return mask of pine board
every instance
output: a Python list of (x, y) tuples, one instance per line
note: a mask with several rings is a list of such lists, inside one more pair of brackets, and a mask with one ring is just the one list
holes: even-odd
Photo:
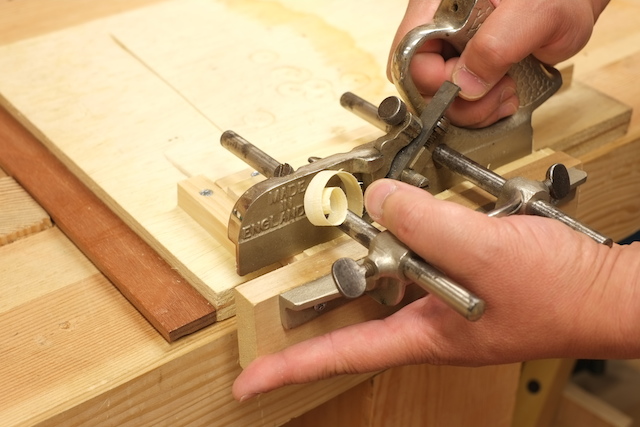
[(61, 29), (88, 21), (150, 4), (160, 0), (112, 0), (101, 2), (97, 2), (93, 0), (57, 0), (53, 2), (46, 0), (30, 0), (26, 1), (0, 0), (0, 44), (6, 44)]
[[(207, 26), (213, 28), (233, 20), (254, 9), (212, 14), (210, 7), (219, 11), (223, 3), (191, 0), (169, 2), (40, 37), (9, 45), (0, 49), (0, 91), (3, 105), (11, 111), (88, 186), (152, 246), (217, 308), (219, 319), (233, 315), (231, 288), (244, 280), (235, 274), (235, 258), (176, 206), (176, 188), (179, 181), (202, 169), (214, 180), (247, 169), (245, 165), (219, 146), (220, 129), (187, 99), (114, 39), (117, 32), (133, 25), (148, 37), (163, 24), (165, 32), (180, 35), (184, 28), (166, 22), (167, 17), (189, 27), (188, 20), (201, 16), (208, 17)], [(251, 77), (236, 78), (237, 69), (253, 69), (257, 76), (261, 70), (245, 60), (237, 63), (226, 81), (216, 83), (238, 89), (232, 98), (216, 96), (216, 89), (210, 97), (227, 109), (243, 97), (242, 88)], [(350, 133), (330, 144), (323, 140), (318, 151), (299, 140), (299, 156), (309, 151), (321, 156), (353, 143)], [(352, 38), (378, 48), (378, 58), (386, 48), (379, 41), (386, 37), (368, 27)], [(334, 7), (331, 19), (340, 21), (347, 27), (356, 5), (345, 9), (333, 3), (321, 7), (326, 11)], [(243, 31), (261, 30), (268, 33), (271, 23), (261, 23), (253, 18), (245, 18)], [(342, 64), (352, 64), (354, 58), (373, 56), (356, 45), (349, 54), (339, 58)], [(378, 74), (378, 82), (384, 82), (384, 60), (359, 64)], [(283, 34), (299, 46), (307, 36), (298, 25), (297, 31), (285, 28)], [(334, 90), (336, 115), (364, 127), (360, 120), (343, 111), (337, 101), (340, 88)], [(284, 104), (292, 111), (299, 109), (302, 103), (282, 102), (281, 98), (271, 100), (271, 107)], [(316, 64), (322, 63), (322, 53), (309, 44), (308, 57), (316, 57)], [(388, 19), (391, 8), (399, 18), (401, 11), (389, 5), (379, 11)], [(203, 39), (209, 47), (226, 46), (218, 39)], [(250, 55), (258, 41), (246, 42), (244, 54)], [(245, 103), (233, 111), (233, 118), (248, 110)], [(225, 38), (228, 50), (239, 45), (233, 39)], [(341, 68), (335, 61), (324, 65), (323, 70)], [(317, 110), (317, 116), (322, 117), (329, 101), (323, 100), (323, 108)], [(319, 23), (320, 31), (330, 31), (332, 26)], [(274, 38), (259, 41), (265, 44), (274, 43)], [(349, 35), (343, 31), (334, 30), (345, 38)], [(184, 51), (184, 46), (173, 45), (177, 50)], [(342, 87), (353, 87), (351, 80)], [(299, 60), (289, 55), (288, 61)]]
[[(177, 206), (177, 183), (199, 174), (214, 182), (247, 169), (245, 165), (218, 145), (220, 132), (231, 127), (277, 158), (299, 167), (309, 155), (323, 156), (347, 150), (378, 135), (379, 131), (339, 107), (339, 94), (351, 89), (375, 103), (394, 91), (384, 75), (388, 46), (395, 30), (389, 23), (399, 21), (403, 11), (393, 2), (379, 2), (374, 9), (362, 0), (351, 2), (301, 2), (174, 0), (0, 47), (0, 101), (122, 219), (216, 307), (219, 320), (234, 315), (232, 288), (248, 279), (236, 276), (234, 255), (228, 252), (228, 242), (212, 236)], [(577, 101), (591, 109), (590, 117), (602, 117), (603, 121), (583, 123), (588, 129), (612, 122), (617, 132), (624, 127), (624, 116), (629, 110), (604, 108), (600, 102), (586, 102), (584, 96)], [(550, 129), (557, 141), (568, 137), (566, 126), (541, 121), (537, 127)], [(353, 25), (353, 17), (368, 9), (367, 25)], [(607, 130), (586, 132), (599, 135)]]
[(570, 89), (560, 92), (547, 101), (543, 107), (534, 112), (532, 123), (535, 129), (534, 140), (534, 149), (550, 147), (558, 151), (563, 151), (574, 156), (579, 156), (622, 136), (627, 132), (632, 112), (629, 106), (580, 82), (571, 82)]
[(638, 100), (640, 100), (640, 85), (636, 84), (640, 77), (640, 51), (627, 57), (612, 62), (580, 77), (585, 83), (625, 103), (634, 107), (629, 126), (629, 131), (625, 136), (579, 156), (590, 176), (583, 192), (583, 199), (578, 216), (615, 239), (624, 239), (640, 229), (639, 215), (640, 209), (640, 133), (640, 118)]
[[(342, 395), (287, 423), (284, 427), (321, 427), (325, 426), (374, 427), (399, 426), (406, 427), (443, 426), (512, 427), (511, 415), (515, 406), (515, 392), (520, 374), (520, 364), (476, 368), (424, 365), (392, 368), (355, 387)], [(397, 393), (398, 384), (415, 391), (408, 395)], [(477, 388), (482, 389), (482, 393), (476, 392)], [(424, 404), (429, 402), (437, 402), (437, 404)]]
[[(637, 23), (637, 17), (640, 10), (640, 2), (636, 0), (611, 0), (597, 21), (592, 35), (587, 46), (566, 62), (576, 64), (575, 76), (578, 80), (584, 82), (584, 78), (596, 71), (602, 69), (608, 65), (619, 61), (636, 53), (640, 44), (640, 29)], [(611, 81), (616, 79), (612, 76)]]
[(23, 237), (25, 237), (48, 228), (52, 226), (50, 217), (14, 179), (0, 174), (0, 246), (8, 244)]
[[(2, 354), (11, 354), (20, 364), (6, 367), (0, 385), (0, 419), (10, 425), (18, 424), (31, 425), (44, 421), (44, 425), (215, 425), (221, 420), (230, 425), (280, 424), (361, 381), (364, 377), (338, 379), (313, 386), (295, 387), (241, 406), (231, 400), (229, 389), (232, 380), (237, 375), (236, 324), (233, 320), (218, 323), (208, 330), (169, 346), (104, 279), (93, 281), (82, 278), (84, 268), (88, 277), (97, 272), (86, 259), (80, 264), (68, 260), (82, 257), (71, 244), (47, 246), (36, 245), (33, 240), (52, 232), (47, 230), (0, 249), (0, 278), (26, 258), (34, 260), (32, 266), (13, 276), (15, 288), (1, 297), (2, 303), (26, 294), (27, 284), (37, 283), (40, 290), (78, 281), (91, 301), (91, 312), (87, 313), (86, 300), (70, 290), (37, 299), (35, 306), (16, 317), (0, 314), (4, 333), (8, 326), (19, 327), (18, 333), (5, 335), (0, 342)], [(640, 57), (635, 55), (635, 60), (616, 61), (637, 51), (639, 43), (628, 41), (639, 32), (636, 20), (640, 8), (637, 0), (613, 0), (597, 26), (593, 41), (602, 54), (594, 58), (590, 47), (576, 58), (576, 71), (580, 80), (601, 90), (636, 107), (640, 98), (633, 93), (640, 86), (629, 83), (621, 84), (618, 78), (628, 79)], [(637, 221), (638, 208), (626, 201), (623, 208), (607, 203), (607, 192), (617, 184), (606, 178), (611, 165), (604, 158), (594, 173), (603, 185), (590, 191), (601, 194), (594, 202), (591, 217), (599, 217), (599, 224), (629, 232)], [(38, 18), (53, 18), (52, 10), (40, 7), (38, 12), (23, 19), (0, 12), (0, 25), (15, 24), (22, 34), (29, 36), (61, 25), (30, 33), (30, 26), (39, 26)], [(625, 159), (633, 152), (630, 140), (625, 139), (624, 144), (609, 144), (586, 160), (586, 167), (603, 153), (610, 153), (609, 160)], [(359, 25), (378, 31), (396, 27), (392, 18), (377, 24), (373, 6), (368, 3), (366, 22)], [(69, 371), (69, 361), (76, 362), (79, 348), (92, 359), (78, 371)], [(80, 90), (71, 83), (50, 97), (73, 103), (74, 99), (67, 90)], [(58, 62), (64, 63), (67, 56), (81, 62), (91, 54), (91, 49), (81, 50), (77, 56), (69, 48)], [(32, 3), (50, 3), (45, 0), (5, 1), (8, 11)], [(75, 20), (80, 0), (56, 0), (56, 4), (72, 4), (69, 15)], [(53, 42), (40, 53), (48, 58), (66, 44)], [(400, 393), (399, 398), (415, 395), (416, 391), (409, 388), (397, 389), (398, 381), (389, 386)], [(329, 407), (349, 414), (356, 404)], [(84, 37), (82, 45), (90, 42), (94, 32), (78, 33)], [(615, 151), (622, 146), (627, 147), (626, 156), (615, 157)], [(40, 66), (42, 59), (36, 55), (29, 59), (34, 66)], [(63, 330), (65, 319), (81, 319)], [(33, 345), (41, 335), (55, 339)], [(29, 63), (11, 62), (24, 72)], [(52, 315), (48, 316), (52, 302), (60, 305)], [(476, 384), (477, 394), (482, 394), (486, 384)], [(420, 410), (427, 410), (430, 402), (421, 401)], [(42, 79), (56, 70), (42, 70)], [(103, 53), (113, 60), (113, 52), (109, 48)], [(104, 331), (105, 321), (108, 326), (107, 333), (98, 335), (95, 330)], [(33, 383), (34, 378), (46, 377), (48, 381)], [(96, 113), (109, 114), (109, 109), (98, 109)], [(210, 376), (212, 372), (223, 374), (218, 379)], [(319, 412), (315, 417), (329, 417), (327, 413)], [(605, 64), (615, 62), (617, 67), (607, 68)], [(11, 375), (20, 375), (21, 381), (15, 381)], [(7, 388), (7, 384), (18, 385), (15, 390)], [(7, 33), (2, 26), (0, 41)], [(312, 2), (299, 1), (303, 8)], [(415, 386), (419, 393), (423, 388), (421, 383)], [(108, 83), (116, 86), (117, 76)], [(29, 92), (30, 86), (24, 85), (21, 90)], [(361, 399), (369, 399), (373, 395), (365, 394)], [(29, 320), (29, 326), (23, 326), (25, 318)], [(618, 200), (626, 200), (621, 192)], [(627, 189), (634, 189), (630, 180)], [(621, 214), (625, 222), (619, 223)]]
[(365, 380), (369, 375), (353, 375), (301, 386), (289, 387), (244, 404), (234, 401), (229, 388), (239, 372), (235, 320), (218, 322), (210, 328), (172, 343), (165, 341), (56, 226), (0, 248), (0, 355), (0, 423), (4, 426), (139, 426), (178, 425), (229, 426), (280, 425)]

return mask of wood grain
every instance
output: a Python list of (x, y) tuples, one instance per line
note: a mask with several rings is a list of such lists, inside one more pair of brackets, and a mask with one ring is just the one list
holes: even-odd
[(372, 422), (373, 415), (373, 383), (376, 376), (372, 378), (367, 380), (327, 402), (284, 424), (283, 427), (314, 427), (337, 426), (342, 425), (352, 427), (370, 427)]
[(11, 178), (6, 176), (0, 176), (0, 246), (10, 243), (18, 239), (43, 230), (52, 226), (51, 220), (49, 216), (17, 182)]
[[(389, 370), (374, 379), (373, 427), (397, 426), (432, 427), (446, 426), (509, 427), (516, 402), (515, 393), (520, 372), (520, 363), (515, 364), (473, 368), (425, 365), (401, 367)], [(413, 393), (400, 396), (395, 392), (399, 383), (411, 388)]]
[[(580, 215), (593, 226), (601, 229), (615, 239), (623, 239), (640, 229), (638, 214), (640, 210), (640, 171), (637, 166), (640, 162), (640, 116), (638, 104), (640, 97), (640, 85), (636, 84), (640, 77), (640, 53), (636, 52), (619, 60), (615, 54), (606, 65), (592, 69), (580, 77), (581, 81), (635, 108), (632, 115), (627, 135), (617, 140), (579, 156), (590, 176), (583, 193), (584, 202), (580, 207)], [(619, 7), (625, 9), (631, 6), (623, 2)], [(606, 51), (604, 39), (601, 48)], [(613, 42), (613, 37), (609, 34), (609, 40)], [(616, 12), (616, 17), (622, 15)], [(622, 19), (623, 26), (626, 21)]]
[(638, 212), (640, 212), (640, 171), (637, 167), (640, 163), (640, 133), (636, 131), (591, 153), (582, 156), (584, 170), (588, 173), (588, 178), (581, 193), (581, 201), (577, 214), (579, 218), (617, 241), (628, 237), (640, 228), (640, 222)]
[(104, 2), (97, 2), (90, 0), (57, 0), (53, 2), (46, 0), (32, 0), (26, 1), (0, 0), (0, 44), (5, 44), (83, 23), (91, 19), (95, 19), (150, 4), (160, 0), (112, 0)]
[[(388, 22), (401, 19), (402, 11), (393, 1), (377, 2), (375, 9), (363, 0), (346, 3), (335, 0), (315, 3), (290, 0), (280, 2), (187, 0), (169, 1), (0, 48), (0, 101), (112, 210), (216, 307), (218, 320), (234, 315), (233, 287), (248, 280), (237, 275), (225, 228), (209, 234), (176, 204), (176, 183), (201, 175), (214, 183), (245, 170), (247, 166), (217, 144), (221, 131), (231, 127), (276, 158), (299, 167), (310, 155), (321, 156), (342, 152), (377, 137), (381, 132), (339, 107), (338, 98), (344, 90), (354, 91), (375, 103), (395, 91), (384, 75), (389, 40), (395, 30)], [(563, 105), (597, 121), (584, 120), (568, 127), (555, 112), (538, 121), (535, 127), (560, 142), (575, 135), (613, 137), (623, 129), (619, 119), (629, 110), (608, 107), (586, 93), (567, 103), (565, 96), (576, 89), (573, 85), (563, 93)], [(353, 26), (353, 17), (370, 8), (369, 24)], [(218, 224), (227, 224), (221, 213)]]
[(112, 212), (55, 157), (5, 111), (0, 110), (0, 163), (5, 171), (26, 188), (40, 205), (49, 212), (56, 224), (87, 256), (168, 341), (173, 341), (215, 321), (215, 308), (195, 290), (120, 219)]
[[(462, 426), (487, 427), (510, 427), (515, 403), (515, 392), (520, 374), (520, 364), (476, 368), (424, 365), (392, 368), (372, 378), (338, 397), (287, 423), (285, 427), (320, 427), (329, 425), (357, 427), (382, 427), (391, 426), (414, 427)], [(401, 387), (411, 389), (413, 393), (405, 394), (399, 391)]]
[[(0, 419), (9, 424), (84, 425), (218, 425), (278, 425), (364, 379), (345, 378), (311, 387), (289, 388), (284, 392), (243, 405), (232, 402), (229, 392), (230, 382), (237, 374), (236, 321), (220, 322), (205, 331), (168, 345), (103, 278), (95, 281), (76, 277), (84, 267), (68, 262), (71, 244), (43, 247), (25, 243), (57, 231), (53, 228), (6, 246), (17, 254), (13, 259), (0, 247), (0, 268), (2, 280), (17, 260), (33, 259), (31, 266), (14, 275), (16, 287), (10, 295), (25, 296), (24, 284), (35, 281), (44, 292), (61, 278), (76, 278), (82, 291), (72, 288), (37, 299), (19, 317), (0, 317), (3, 356), (8, 348), (17, 365), (0, 367), (4, 379), (18, 374), (20, 380), (0, 381)], [(186, 261), (173, 263), (184, 275), (191, 271), (207, 285), (233, 284), (223, 267), (233, 262), (231, 257), (223, 262), (211, 255), (216, 241), (182, 213), (183, 221), (163, 222), (181, 216), (175, 208), (175, 183), (191, 174), (157, 166), (169, 158), (176, 169), (218, 172), (210, 161), (213, 152), (194, 148), (215, 146), (215, 126), (204, 126), (186, 111), (179, 96), (169, 97), (159, 85), (150, 84), (149, 76), (127, 62), (108, 44), (94, 42), (108, 32), (100, 21), (83, 28), (76, 28), (63, 37), (52, 35), (3, 51), (2, 82), (21, 93), (20, 111), (28, 111), (33, 130), (112, 208), (128, 219), (148, 242), (150, 234), (161, 243), (158, 250), (165, 256), (166, 236), (181, 238)], [(576, 57), (576, 76), (582, 82), (584, 75), (638, 51), (640, 28), (636, 23), (640, 5), (637, 1), (613, 0), (597, 24), (590, 47)], [(353, 26), (353, 17), (361, 15), (362, 2), (301, 2), (294, 0), (287, 7), (315, 10), (330, 22), (347, 18), (347, 25), (364, 32), (353, 39), (358, 44), (385, 51), (399, 16), (393, 15), (367, 2), (367, 24)], [(607, 175), (617, 166), (602, 162), (587, 183), (600, 182), (598, 202), (589, 217), (598, 217), (598, 224), (629, 232), (636, 228), (638, 207), (627, 203), (621, 191), (615, 198), (625, 202), (622, 208), (606, 202), (606, 194), (617, 186)], [(4, 2), (9, 6), (44, 5), (41, 15), (0, 14), (0, 24), (18, 29), (25, 37), (49, 30), (29, 31), (56, 23), (42, 23), (38, 17), (56, 17), (49, 4), (72, 4), (62, 15), (77, 14), (74, 5), (95, 3), (77, 0), (25, 0)], [(627, 80), (633, 68), (605, 68), (591, 84), (612, 95), (633, 98), (629, 104), (638, 107), (636, 79)], [(398, 389), (399, 399), (420, 391), (425, 384), (410, 383), (415, 387)], [(623, 145), (610, 144), (601, 154), (616, 162), (615, 150)], [(303, 140), (289, 147), (304, 155)], [(383, 74), (386, 51), (375, 64)], [(341, 412), (358, 407), (355, 402), (337, 407)], [(232, 0), (237, 6), (252, 7), (252, 1)], [(61, 329), (67, 319), (77, 319), (72, 328)], [(120, 163), (104, 164), (109, 155), (117, 156)], [(103, 81), (82, 94), (84, 84)], [(144, 151), (155, 144), (160, 146), (153, 156)], [(396, 2), (389, 2), (392, 12), (402, 13)], [(353, 419), (348, 415), (332, 414), (333, 419)], [(353, 9), (344, 15), (332, 12), (348, 7)], [(17, 393), (8, 393), (7, 384), (16, 385)], [(5, 73), (23, 75), (23, 79), (7, 78)], [(635, 152), (631, 146), (624, 145), (627, 157)], [(297, 62), (304, 62), (309, 52), (302, 52)], [(620, 61), (626, 67), (634, 67), (634, 62)], [(62, 150), (46, 141), (53, 138)], [(67, 130), (74, 122), (81, 129)], [(79, 349), (85, 350), (82, 358), (76, 358)], [(484, 384), (474, 386), (481, 395)], [(47, 380), (31, 383), (34, 376)], [(1, 303), (11, 299), (2, 293)], [(110, 144), (121, 140), (125, 147)], [(36, 45), (43, 47), (25, 54)], [(596, 161), (598, 153), (586, 161)], [(233, 76), (221, 83), (234, 82)], [(58, 267), (66, 269), (55, 276)], [(441, 403), (429, 401), (420, 406)], [(340, 43), (331, 47), (339, 52)], [(53, 259), (52, 253), (65, 254)], [(95, 330), (108, 332), (96, 336)], [(58, 305), (50, 316), (52, 304)]]
[[(591, 37), (586, 47), (567, 61), (576, 65), (575, 76), (580, 82), (585, 82), (584, 78), (593, 72), (606, 68), (610, 64), (615, 63), (636, 53), (640, 44), (640, 30), (635, 19), (640, 10), (640, 3), (634, 0), (611, 0), (598, 19)], [(615, 76), (610, 77), (611, 82), (617, 80)]]
[(128, 426), (235, 426), (280, 425), (365, 380), (367, 375), (348, 376), (301, 386), (288, 387), (243, 404), (234, 401), (230, 390), (232, 382), (239, 373), (236, 332), (237, 326), (233, 319), (222, 322), (172, 343), (167, 343), (144, 318), (56, 226), (0, 248), (0, 370), (0, 418), (2, 426)]
[(534, 149), (550, 147), (557, 151), (563, 151), (574, 156), (578, 156), (623, 136), (627, 131), (631, 116), (631, 108), (620, 101), (579, 82), (574, 82), (569, 89), (555, 95), (545, 102), (544, 107), (534, 111), (532, 123), (535, 129), (534, 140)]
[(221, 187), (204, 176), (198, 175), (179, 182), (177, 201), (178, 205), (194, 219), (201, 226), (221, 243), (222, 247), (235, 256), (235, 246), (228, 237), (227, 228), (230, 213), (233, 208), (233, 204), (232, 199), (228, 197)]

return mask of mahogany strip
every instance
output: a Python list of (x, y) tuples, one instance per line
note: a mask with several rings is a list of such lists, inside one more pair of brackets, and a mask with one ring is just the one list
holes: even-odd
[(0, 109), (0, 167), (22, 185), (51, 216), (54, 222), (144, 316), (169, 343), (216, 321), (216, 309), (101, 201), (46, 148), (4, 109)]

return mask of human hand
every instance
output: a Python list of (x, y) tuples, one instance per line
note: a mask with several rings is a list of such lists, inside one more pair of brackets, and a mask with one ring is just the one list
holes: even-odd
[(494, 218), (450, 202), (439, 201), (425, 191), (397, 181), (379, 180), (370, 185), (365, 195), (366, 206), (370, 215), (426, 260), (442, 270), (454, 280), (486, 301), (486, 312), (478, 322), (469, 322), (434, 297), (428, 295), (408, 305), (387, 318), (353, 325), (295, 345), (275, 354), (260, 357), (248, 366), (237, 379), (233, 387), (234, 397), (241, 399), (288, 384), (307, 382), (347, 373), (369, 372), (400, 365), (422, 363), (475, 366), (553, 357), (603, 358), (640, 356), (638, 335), (637, 285), (640, 275), (640, 246), (607, 248), (551, 219), (529, 216)]
[[(514, 81), (505, 74), (511, 66), (531, 54), (544, 63), (552, 65), (569, 58), (579, 51), (589, 39), (596, 20), (609, 0), (533, 0), (529, 1), (503, 0), (490, 0), (496, 8), (489, 16), (459, 56), (441, 40), (428, 40), (414, 55), (410, 68), (410, 73), (419, 91), (428, 101), (446, 79), (461, 87), (460, 98), (448, 109), (447, 116), (455, 125), (467, 127), (485, 127), (516, 112), (519, 105)], [(439, 4), (436, 0), (409, 0), (407, 11), (400, 25), (392, 45), (392, 53), (406, 33), (418, 26), (431, 21)]]

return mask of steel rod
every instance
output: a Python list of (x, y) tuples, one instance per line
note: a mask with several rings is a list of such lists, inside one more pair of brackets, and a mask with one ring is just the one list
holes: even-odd
[(476, 321), (483, 315), (485, 308), (485, 302), (450, 279), (437, 269), (421, 260), (413, 258), (409, 258), (403, 264), (403, 272), (409, 279), (440, 299), (455, 311), (471, 321)]
[(434, 149), (432, 156), (435, 162), (464, 177), (496, 197), (498, 197), (506, 180), (502, 177), (494, 172), (486, 168), (448, 146), (441, 144)]
[(612, 246), (613, 242), (611, 238), (609, 238), (590, 228), (558, 209), (550, 203), (544, 200), (536, 200), (528, 204), (527, 209), (527, 213), (545, 217), (555, 219), (570, 227), (571, 228), (584, 234), (601, 244)]
[(267, 178), (283, 176), (287, 175), (293, 172), (293, 168), (289, 165), (285, 163), (281, 163), (233, 131), (225, 131), (220, 138), (221, 145)]
[(343, 232), (367, 248), (369, 248), (373, 239), (381, 232), (368, 222), (351, 211), (347, 211), (347, 215), (344, 222), (339, 227)]
[(341, 96), (340, 101), (341, 106), (380, 129), (384, 131), (389, 131), (390, 126), (381, 119), (378, 115), (378, 107), (362, 98), (350, 92), (346, 92)]

